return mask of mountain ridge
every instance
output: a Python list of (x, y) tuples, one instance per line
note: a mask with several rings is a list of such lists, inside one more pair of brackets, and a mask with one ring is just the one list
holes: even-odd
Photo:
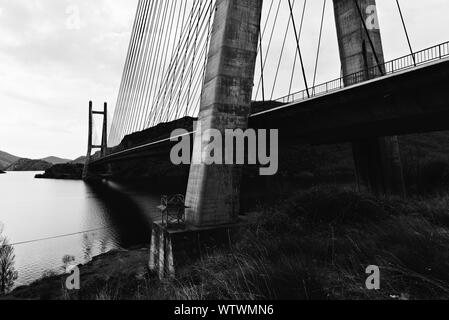
[(20, 157), (15, 156), (6, 152), (0, 150), (0, 170), (3, 170), (10, 166), (12, 164), (20, 159)]
[(66, 159), (54, 156), (48, 156), (50, 157), (46, 157), (38, 160), (40, 160), (45, 161), (51, 163), (55, 165), (58, 164), (63, 164), (68, 163), (73, 161), (70, 159)]
[(4, 169), (7, 171), (44, 171), (48, 169), (52, 166), (54, 166), (50, 163), (42, 160), (35, 160), (23, 158), (20, 159)]
[(4, 151), (0, 151), (0, 170), (7, 171), (43, 171), (48, 169), (48, 165), (71, 164), (84, 164), (85, 158), (83, 155), (73, 160), (59, 157), (55, 156), (49, 156), (44, 158), (38, 159), (32, 159), (16, 156)]

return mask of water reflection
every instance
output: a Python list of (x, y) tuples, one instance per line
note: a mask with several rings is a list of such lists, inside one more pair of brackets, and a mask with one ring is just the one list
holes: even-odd
[[(14, 247), (16, 256), (16, 267), (19, 272), (18, 285), (26, 284), (39, 278), (49, 269), (60, 272), (63, 258), (66, 254), (75, 257), (76, 263), (85, 263), (97, 255), (118, 248), (127, 248), (149, 242), (151, 222), (159, 213), (156, 207), (160, 202), (160, 194), (146, 185), (105, 182), (90, 184), (78, 181), (41, 180), (33, 179), (34, 173), (9, 173), (0, 177), (0, 219), (5, 225), (5, 231), (12, 243), (22, 243)], [(44, 241), (23, 242), (40, 239), (48, 239)], [(70, 236), (57, 237), (63, 235)], [(82, 231), (93, 230), (89, 232)]]
[[(87, 185), (90, 190), (101, 202), (102, 211), (107, 213), (107, 218), (111, 228), (117, 232), (114, 237), (121, 247), (127, 248), (142, 243), (147, 242), (150, 236), (151, 224), (152, 219), (155, 212), (154, 203), (158, 197), (149, 197), (150, 201), (146, 201), (145, 196), (146, 192), (131, 185), (126, 186), (111, 182), (105, 182), (91, 183)], [(102, 237), (101, 241), (106, 244), (110, 239)]]

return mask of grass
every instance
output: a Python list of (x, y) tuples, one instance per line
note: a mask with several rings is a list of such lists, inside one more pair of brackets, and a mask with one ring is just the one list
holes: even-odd
[[(246, 233), (231, 253), (214, 255), (198, 263), (190, 276), (180, 279), (175, 289), (181, 299), (199, 296), (209, 299), (389, 299), (393, 297), (408, 297), (412, 299), (436, 299), (449, 298), (449, 277), (445, 271), (449, 266), (449, 237), (447, 220), (440, 210), (440, 202), (430, 205), (421, 201), (412, 204), (397, 200), (379, 200), (347, 190), (323, 187), (299, 193), (288, 202), (265, 211), (254, 226)], [(368, 291), (365, 287), (365, 268), (370, 265), (380, 265), (382, 276), (382, 291)]]
[[(95, 290), (83, 294), (83, 298), (104, 300), (127, 299), (161, 299), (192, 300), (215, 299), (227, 300), (296, 299), (449, 299), (449, 228), (448, 195), (407, 201), (399, 199), (378, 199), (342, 188), (323, 186), (304, 191), (299, 191), (289, 198), (260, 212), (256, 223), (243, 231), (231, 251), (217, 252), (179, 271), (176, 279), (160, 281), (148, 274), (144, 279), (122, 279), (96, 284)], [(365, 271), (369, 265), (378, 265), (381, 271), (381, 291), (368, 291), (365, 286), (366, 276)]]

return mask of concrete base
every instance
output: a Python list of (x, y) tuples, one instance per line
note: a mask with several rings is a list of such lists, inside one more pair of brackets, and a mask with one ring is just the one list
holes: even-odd
[(212, 227), (199, 228), (191, 226), (177, 227), (167, 227), (160, 222), (153, 223), (152, 230), (149, 264), (149, 270), (158, 275), (160, 279), (174, 277), (177, 271), (180, 267), (185, 266), (220, 249), (229, 249), (232, 243), (237, 230), (248, 223), (242, 219), (239, 223)]

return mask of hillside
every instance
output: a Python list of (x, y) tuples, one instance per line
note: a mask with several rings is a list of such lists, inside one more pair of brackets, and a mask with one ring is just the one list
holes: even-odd
[(86, 160), (86, 157), (84, 156), (80, 156), (82, 157), (79, 157), (76, 159), (70, 162), (70, 163), (75, 164), (83, 164), (83, 166)]
[(44, 174), (39, 174), (34, 177), (42, 179), (54, 179), (77, 180), (81, 180), (84, 166), (83, 164), (65, 163), (67, 164), (57, 164), (46, 170)]
[(18, 157), (2, 151), (0, 151), (0, 170), (3, 169), (3, 170), (21, 158)]
[(51, 157), (47, 157), (39, 160), (41, 160), (50, 163), (54, 165), (59, 164), (63, 164), (71, 162), (73, 160), (61, 158), (53, 156), (49, 156)]
[(5, 170), (10, 171), (44, 171), (50, 168), (52, 165), (51, 163), (40, 160), (23, 159), (19, 159), (19, 160), (15, 162), (6, 168), (5, 169)]

